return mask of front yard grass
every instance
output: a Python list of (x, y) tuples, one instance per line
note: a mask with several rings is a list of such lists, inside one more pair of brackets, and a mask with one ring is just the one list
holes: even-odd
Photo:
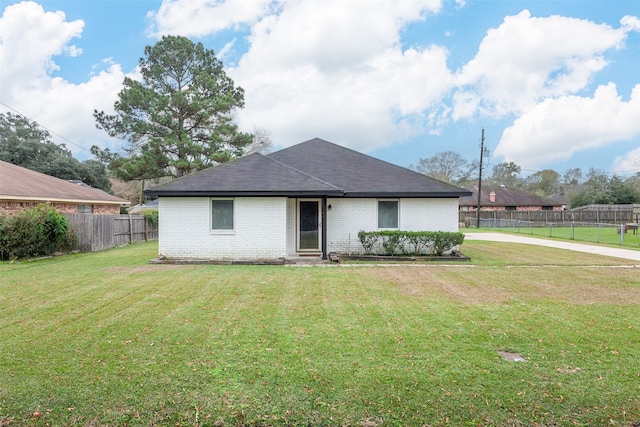
[[(349, 268), (291, 268), (279, 266), (148, 265), (158, 250), (153, 242), (91, 254), (77, 254), (30, 262), (0, 263), (0, 425), (133, 426), (163, 425), (200, 426), (324, 425), (385, 426), (584, 426), (603, 425), (636, 426), (640, 421), (640, 280), (632, 261), (544, 248), (468, 240), (460, 249), (473, 261), (454, 265), (353, 266)], [(506, 361), (499, 351), (519, 353), (527, 362)]]

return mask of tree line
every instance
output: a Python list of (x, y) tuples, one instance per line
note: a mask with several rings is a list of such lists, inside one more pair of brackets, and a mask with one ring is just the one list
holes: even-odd
[(65, 180), (75, 180), (80, 181), (92, 187), (109, 192), (112, 187), (104, 164), (98, 160), (92, 159), (81, 162), (74, 158), (70, 150), (63, 144), (59, 145), (53, 142), (51, 133), (36, 123), (19, 114), (8, 113), (0, 113), (0, 160)]
[[(579, 168), (572, 168), (560, 173), (551, 169), (545, 169), (526, 176), (522, 176), (522, 168), (514, 162), (504, 162), (493, 166), (490, 173), (483, 168), (483, 184), (499, 185), (531, 192), (544, 197), (559, 196), (565, 197), (569, 201), (570, 207), (574, 208), (591, 204), (623, 204), (640, 203), (640, 172), (628, 178), (608, 174), (603, 171), (591, 168), (585, 173)], [(479, 173), (479, 161), (466, 161), (459, 153), (452, 151), (444, 151), (427, 158), (421, 158), (413, 168), (419, 172), (442, 181), (466, 188), (470, 188), (477, 184)]]

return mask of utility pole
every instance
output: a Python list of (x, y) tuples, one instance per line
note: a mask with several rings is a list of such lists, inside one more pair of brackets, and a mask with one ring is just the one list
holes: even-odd
[(482, 132), (480, 148), (481, 148), (480, 153), (479, 173), (478, 186), (477, 202), (476, 223), (476, 229), (480, 228), (480, 219), (481, 197), (482, 173), (483, 168), (484, 146), (484, 129), (482, 129)]

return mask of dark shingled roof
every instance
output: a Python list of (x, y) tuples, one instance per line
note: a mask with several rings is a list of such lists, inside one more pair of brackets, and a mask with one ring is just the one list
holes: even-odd
[(469, 195), (469, 191), (428, 177), (418, 173), (317, 138), (267, 155), (254, 154), (181, 178), (145, 191), (146, 194), (160, 196), (228, 196), (235, 195), (258, 196), (320, 196), (343, 197), (459, 197)]
[[(495, 206), (499, 207), (510, 206), (536, 207), (541, 206), (563, 206), (560, 201), (545, 197), (538, 196), (537, 194), (517, 189), (493, 185), (482, 185), (481, 204), (482, 207), (488, 207)], [(460, 198), (460, 206), (476, 206), (478, 202), (477, 197), (477, 186), (475, 186), (472, 195)], [(495, 193), (495, 201), (491, 203), (490, 196), (491, 191)]]

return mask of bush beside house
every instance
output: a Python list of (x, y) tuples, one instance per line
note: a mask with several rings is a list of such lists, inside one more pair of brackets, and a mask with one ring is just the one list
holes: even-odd
[(70, 227), (68, 219), (49, 204), (43, 204), (11, 215), (0, 213), (0, 260), (11, 260), (35, 256), (48, 255), (61, 251), (69, 251), (75, 247), (76, 238)]
[(457, 232), (431, 231), (402, 231), (398, 230), (366, 231), (361, 230), (358, 234), (358, 238), (364, 250), (365, 255), (384, 255), (388, 256), (401, 255), (426, 256), (441, 256), (448, 253), (464, 242), (464, 234)]

